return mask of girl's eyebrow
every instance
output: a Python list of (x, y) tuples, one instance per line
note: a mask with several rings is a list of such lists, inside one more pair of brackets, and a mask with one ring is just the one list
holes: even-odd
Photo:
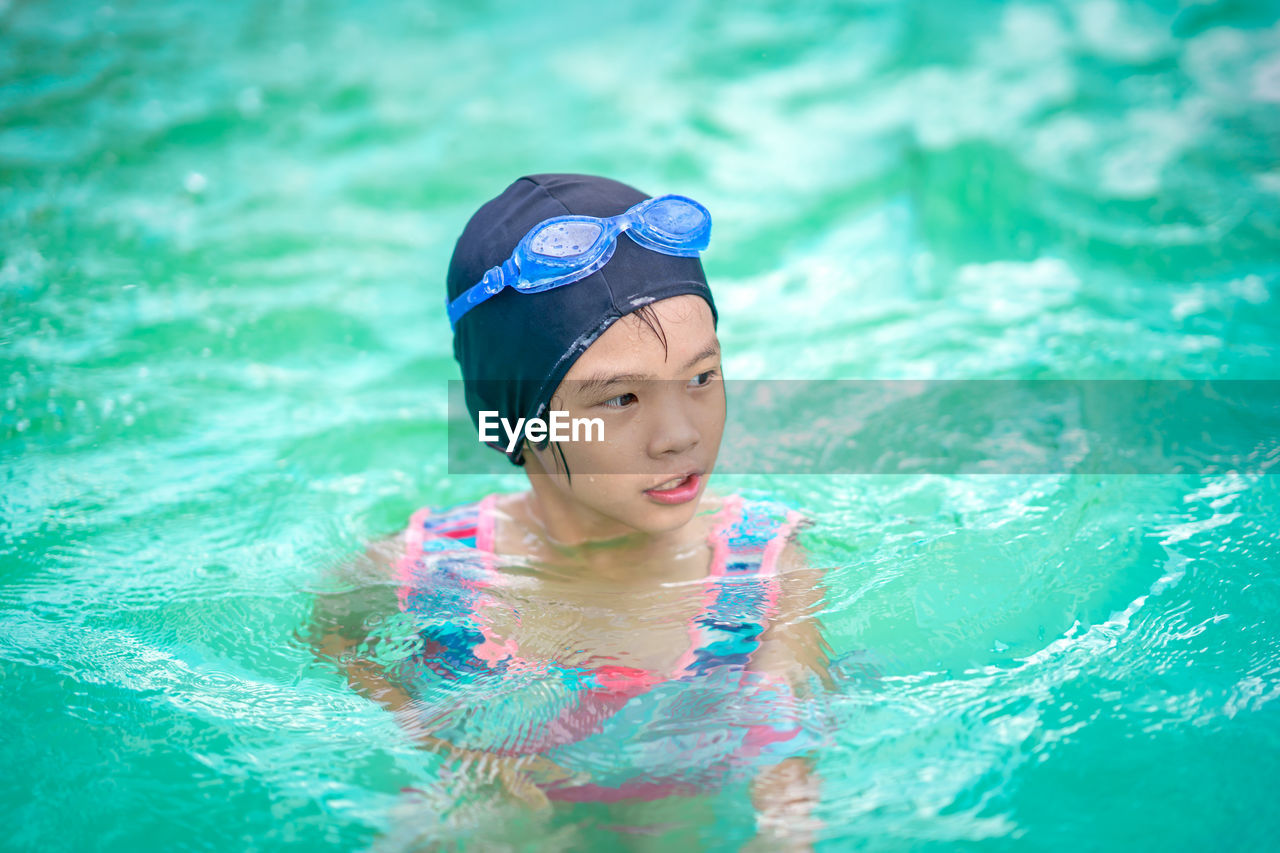
[(690, 359), (681, 369), (682, 371), (690, 369), (705, 359), (712, 357), (719, 357), (721, 352), (717, 341), (712, 341), (697, 354)]
[[(615, 375), (598, 374), (580, 381), (578, 388), (579, 393), (588, 396), (604, 391), (613, 385), (621, 383), (652, 380), (653, 376), (641, 374), (619, 374)], [(710, 357), (719, 357), (721, 352), (718, 342), (714, 340), (697, 353), (681, 368), (682, 372), (690, 369), (699, 363)]]

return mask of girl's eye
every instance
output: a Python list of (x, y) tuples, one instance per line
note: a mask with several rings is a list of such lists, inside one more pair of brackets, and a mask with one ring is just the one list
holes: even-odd
[(716, 370), (709, 370), (696, 376), (692, 379), (690, 384), (696, 387), (703, 387), (711, 383), (718, 373)]
[(636, 400), (635, 394), (626, 393), (604, 401), (601, 405), (612, 408), (624, 408)]

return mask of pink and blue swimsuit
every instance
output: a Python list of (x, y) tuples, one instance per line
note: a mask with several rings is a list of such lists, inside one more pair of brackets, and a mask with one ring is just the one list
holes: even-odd
[(814, 740), (803, 724), (808, 712), (784, 680), (748, 668), (778, 601), (777, 561), (801, 517), (776, 503), (730, 496), (719, 511), (710, 536), (712, 559), (699, 613), (689, 622), (690, 645), (671, 673), (614, 665), (583, 667), (522, 658), (513, 639), (499, 636), (488, 613), (502, 605), (492, 591), (508, 582), (494, 555), (495, 494), (483, 500), (442, 510), (422, 509), (412, 516), (399, 569), (400, 610), (416, 620), (421, 647), (392, 672), (413, 698), (425, 730), (459, 747), (509, 755), (537, 754), (578, 775), (577, 779), (544, 789), (551, 799), (609, 801), (697, 793), (726, 781), (736, 771), (812, 749)]

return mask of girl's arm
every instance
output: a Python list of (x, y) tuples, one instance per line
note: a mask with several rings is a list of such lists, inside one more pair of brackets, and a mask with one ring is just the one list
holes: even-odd
[[(810, 566), (801, 548), (793, 540), (780, 557), (778, 567), (780, 594), (776, 614), (761, 639), (761, 644), (753, 658), (752, 669), (787, 680), (796, 698), (803, 701), (810, 697), (815, 679), (822, 688), (831, 688), (831, 679), (828, 670), (829, 648), (823, 636), (817, 616), (823, 601), (822, 572)], [(752, 845), (768, 849), (804, 850), (811, 848), (815, 832), (822, 823), (812, 816), (820, 795), (819, 778), (809, 757), (792, 757), (758, 772), (752, 786), (752, 801), (756, 812), (757, 836)]]

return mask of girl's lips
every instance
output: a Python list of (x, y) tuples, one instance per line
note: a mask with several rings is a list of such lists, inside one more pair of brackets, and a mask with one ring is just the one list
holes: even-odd
[(650, 489), (643, 493), (659, 503), (671, 505), (685, 503), (697, 496), (701, 483), (702, 475), (698, 473), (691, 473), (673, 487), (664, 490)]

